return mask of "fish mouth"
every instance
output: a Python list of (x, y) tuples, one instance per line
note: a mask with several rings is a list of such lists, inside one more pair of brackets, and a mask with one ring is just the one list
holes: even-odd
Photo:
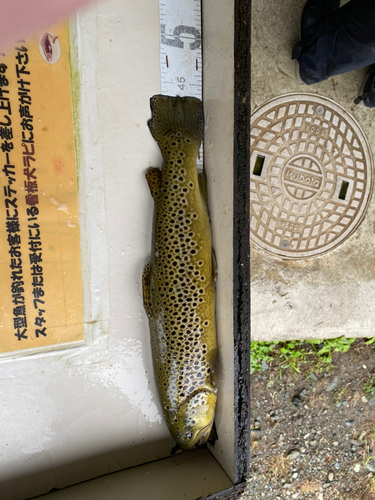
[(207, 441), (209, 437), (212, 425), (212, 423), (210, 423), (200, 431), (198, 435), (200, 437), (199, 438), (196, 442), (196, 447), (200, 447), (204, 445)]
[(194, 438), (192, 438), (189, 443), (185, 441), (179, 436), (175, 438), (177, 442), (180, 449), (185, 451), (190, 450), (196, 447), (200, 447), (204, 445), (209, 438), (212, 426), (212, 422), (207, 425), (198, 432), (197, 433)]

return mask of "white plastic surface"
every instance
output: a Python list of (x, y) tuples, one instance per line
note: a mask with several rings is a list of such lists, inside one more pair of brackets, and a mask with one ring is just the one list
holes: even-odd
[(216, 312), (218, 343), (220, 361), (219, 394), (215, 420), (219, 437), (212, 452), (232, 480), (234, 468), (234, 397), (233, 393), (234, 383), (233, 306), (233, 119), (233, 85), (233, 74), (234, 8), (233, 1), (220, 2), (220, 9), (216, 0), (204, 0), (203, 5), (204, 33), (204, 76), (203, 95), (205, 118), (205, 136), (204, 159), (208, 182), (209, 209), (213, 234), (213, 244), (218, 265), (218, 272), (216, 304)]
[(37, 498), (41, 500), (102, 500), (106, 499), (115, 500), (162, 500), (194, 500), (205, 497), (233, 486), (230, 480), (218, 463), (206, 449), (199, 449), (128, 469), (94, 479), (59, 491), (55, 491)]

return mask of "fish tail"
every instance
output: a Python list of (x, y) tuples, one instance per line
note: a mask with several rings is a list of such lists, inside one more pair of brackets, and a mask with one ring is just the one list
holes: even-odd
[(175, 97), (159, 95), (155, 95), (150, 100), (150, 105), (152, 114), (152, 118), (147, 122), (152, 135), (157, 142), (162, 151), (166, 143), (171, 137), (180, 133), (182, 138), (186, 140), (198, 151), (203, 138), (204, 123), (202, 102), (198, 99), (193, 97)]

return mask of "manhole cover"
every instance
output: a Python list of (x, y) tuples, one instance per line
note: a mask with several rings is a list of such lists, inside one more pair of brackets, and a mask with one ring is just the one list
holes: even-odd
[(253, 113), (251, 120), (251, 142), (250, 185), (251, 211), (251, 239), (262, 248), (287, 258), (307, 258), (329, 251), (344, 241), (356, 228), (364, 216), (372, 190), (372, 157), (367, 139), (357, 122), (342, 108), (331, 100), (311, 94), (288, 94), (269, 101)]

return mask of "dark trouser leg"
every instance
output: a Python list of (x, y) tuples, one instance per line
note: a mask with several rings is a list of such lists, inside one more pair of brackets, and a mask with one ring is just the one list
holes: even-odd
[(317, 29), (325, 20), (328, 16), (340, 7), (340, 0), (307, 0), (301, 18), (301, 38), (306, 41), (315, 39), (315, 34)]
[(375, 0), (351, 0), (350, 2), (328, 16), (317, 32), (317, 38), (308, 45), (303, 47), (298, 57), (301, 78), (307, 84), (317, 83), (335, 75), (350, 71), (375, 63)]

